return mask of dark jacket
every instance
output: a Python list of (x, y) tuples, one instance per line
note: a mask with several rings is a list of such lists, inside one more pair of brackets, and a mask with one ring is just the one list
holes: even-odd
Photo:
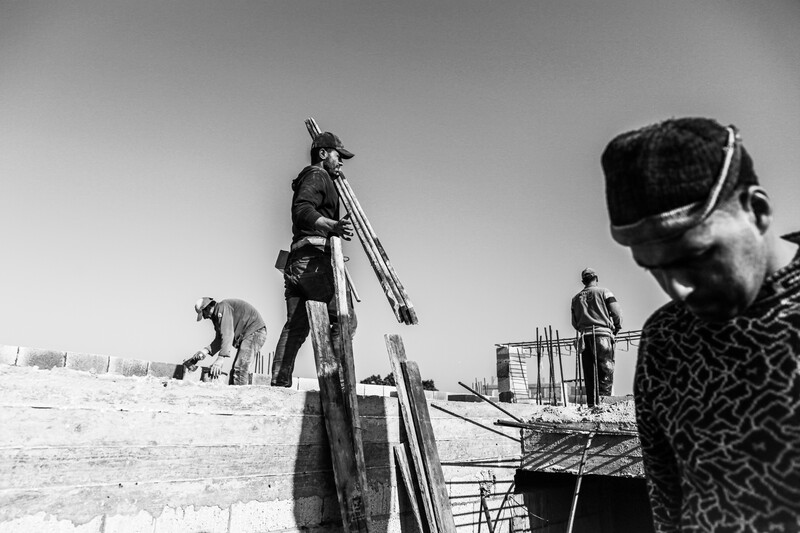
[(312, 236), (328, 237), (325, 233), (315, 228), (316, 221), (321, 217), (339, 220), (339, 197), (332, 178), (325, 169), (315, 166), (306, 166), (292, 183), (293, 195), (291, 210), (292, 218), (292, 244), (305, 237)]

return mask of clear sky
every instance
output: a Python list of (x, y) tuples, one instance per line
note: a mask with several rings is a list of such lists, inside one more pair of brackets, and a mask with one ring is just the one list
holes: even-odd
[[(383, 334), (401, 333), (409, 356), (441, 390), (459, 391), (458, 382), (495, 376), (495, 343), (533, 340), (536, 328), (550, 326), (569, 337), (569, 300), (580, 288), (579, 271), (591, 265), (622, 304), (626, 329), (639, 329), (650, 312), (666, 301), (654, 282), (609, 235), (599, 158), (605, 144), (619, 132), (673, 116), (702, 115), (737, 125), (776, 206), (779, 231), (798, 230), (796, 207), (800, 202), (800, 4), (794, 0), (746, 1), (729, 0), (389, 1), (160, 1), (74, 0), (66, 2), (0, 0), (0, 246), (0, 343), (178, 362), (212, 340), (212, 324), (195, 322), (193, 303), (200, 296), (245, 298), (260, 310), (269, 328), (264, 352), (273, 352), (285, 317), (282, 277), (273, 267), (277, 252), (290, 244), (290, 182), (307, 163), (310, 140), (302, 121), (312, 115), (324, 130), (334, 131), (357, 156), (343, 168), (418, 311), (419, 326), (397, 323), (358, 242), (345, 243), (349, 266), (362, 299), (354, 348), (358, 378), (390, 372)], [(617, 393), (630, 393), (634, 352), (618, 352)], [(298, 356), (297, 374), (315, 376), (310, 340)]]

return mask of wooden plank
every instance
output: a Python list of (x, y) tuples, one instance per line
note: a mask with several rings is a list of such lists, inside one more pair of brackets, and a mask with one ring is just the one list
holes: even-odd
[(333, 269), (335, 292), (335, 299), (339, 329), (338, 349), (344, 407), (349, 419), (351, 434), (350, 448), (355, 460), (358, 484), (362, 489), (362, 505), (364, 520), (367, 530), (371, 530), (371, 523), (369, 515), (369, 505), (366, 492), (367, 484), (362, 434), (361, 420), (359, 415), (358, 400), (356, 390), (357, 383), (355, 374), (350, 309), (347, 297), (348, 286), (345, 274), (345, 267), (341, 241), (339, 237), (330, 238), (332, 254), (331, 260)]
[(340, 383), (341, 365), (334, 353), (330, 339), (330, 325), (328, 317), (327, 305), (323, 302), (307, 301), (306, 306), (315, 358), (326, 427), (330, 445), (334, 474), (344, 529), (347, 532), (368, 532), (364, 494), (365, 488), (361, 483), (353, 447), (353, 433), (346, 407), (344, 395)]
[(405, 384), (407, 389), (421, 450), (424, 465), (430, 488), (431, 496), (439, 530), (443, 533), (456, 533), (453, 515), (433, 432), (419, 369), (415, 361), (407, 361), (400, 365), (404, 372)]
[(411, 406), (411, 400), (408, 394), (402, 365), (407, 362), (402, 338), (398, 335), (388, 334), (384, 336), (390, 361), (395, 378), (401, 414), (416, 477), (426, 524), (430, 533), (439, 533), (437, 525), (427, 476), (419, 443), (417, 439), (417, 432)]
[(401, 443), (393, 446), (395, 458), (403, 485), (405, 487), (411, 507), (413, 516), (420, 531), (424, 531), (422, 519), (417, 501), (419, 497), (418, 491), (414, 488), (412, 476), (406, 455), (405, 448)]

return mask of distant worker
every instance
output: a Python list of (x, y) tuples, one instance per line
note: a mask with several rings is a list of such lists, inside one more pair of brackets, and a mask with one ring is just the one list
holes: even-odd
[(579, 346), (586, 392), (587, 406), (592, 407), (600, 402), (599, 396), (611, 396), (615, 363), (614, 342), (616, 334), (620, 331), (622, 323), (620, 306), (612, 292), (597, 285), (598, 277), (593, 269), (587, 268), (581, 272), (581, 279), (585, 288), (574, 296), (571, 303), (571, 318), (572, 326), (578, 333), (582, 350)]
[(247, 302), (237, 299), (226, 299), (218, 302), (208, 296), (197, 300), (194, 307), (197, 314), (197, 320), (210, 319), (213, 323), (216, 334), (210, 345), (202, 349), (183, 363), (190, 368), (209, 356), (217, 355), (209, 369), (209, 377), (214, 381), (225, 375), (227, 383), (233, 385), (249, 385), (250, 367), (266, 340), (267, 331), (264, 321), (256, 309)]
[[(330, 247), (327, 240), (331, 236), (339, 236), (348, 241), (352, 235), (352, 225), (348, 218), (339, 218), (339, 197), (333, 181), (338, 177), (344, 160), (352, 158), (354, 154), (345, 149), (340, 139), (332, 133), (325, 132), (315, 136), (310, 153), (311, 164), (305, 167), (292, 182), (293, 197), (291, 206), (292, 228), (293, 235), (289, 255), (284, 268), (284, 278), (287, 319), (280, 334), (273, 360), (271, 385), (290, 388), (297, 354), (310, 330), (305, 304), (309, 300), (327, 303), (333, 344), (336, 351), (339, 337), (338, 316), (335, 304), (335, 291)], [(348, 292), (348, 304), (350, 308), (352, 334), (355, 330), (357, 323)]]
[[(775, 230), (773, 204), (760, 183), (737, 129), (706, 118), (671, 119), (616, 136), (601, 155), (612, 238), (630, 249), (636, 265), (649, 271), (672, 301), (652, 313), (643, 328), (633, 386), (639, 434), (656, 532), (700, 531), (709, 532), (800, 532), (800, 253), (800, 232), (782, 236)], [(797, 178), (785, 177), (793, 186)]]

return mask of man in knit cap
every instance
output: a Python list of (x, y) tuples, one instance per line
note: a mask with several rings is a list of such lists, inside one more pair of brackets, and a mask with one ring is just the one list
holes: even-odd
[(797, 252), (800, 232), (780, 237), (773, 228), (773, 207), (758, 180), (737, 129), (703, 117), (669, 120), (619, 135), (609, 143), (602, 157), (612, 238), (630, 248), (636, 264), (649, 271), (672, 300), (653, 314), (643, 328), (634, 383), (637, 420), (656, 531), (722, 531), (731, 532), (800, 531), (800, 256)]
[(592, 268), (586, 268), (581, 273), (581, 278), (584, 288), (571, 299), (571, 321), (581, 340), (581, 359), (586, 387), (587, 404), (590, 408), (600, 401), (600, 396), (611, 396), (613, 387), (614, 362), (614, 338), (621, 328), (621, 310), (615, 296), (609, 289), (598, 286), (598, 276)]

